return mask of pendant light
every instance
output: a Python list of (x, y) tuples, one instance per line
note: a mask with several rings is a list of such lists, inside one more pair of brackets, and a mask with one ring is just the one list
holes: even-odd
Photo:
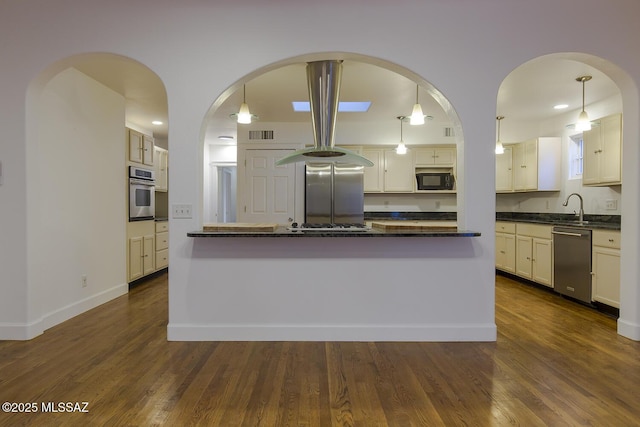
[(423, 125), (425, 121), (421, 106), (419, 103), (418, 98), (418, 93), (419, 87), (420, 86), (416, 85), (416, 102), (414, 106), (413, 105), (413, 110), (411, 115), (410, 118), (410, 125)]
[(406, 116), (398, 116), (397, 119), (399, 119), (400, 123), (400, 141), (398, 145), (395, 150), (397, 154), (402, 155), (406, 154), (407, 152), (407, 148), (403, 140), (403, 129), (402, 124), (405, 119), (406, 121)]
[(247, 86), (243, 85), (243, 101), (240, 107), (240, 109), (237, 115), (237, 122), (241, 124), (250, 124), (252, 119), (251, 112), (250, 114), (249, 108), (246, 102), (246, 87)]
[(504, 119), (504, 116), (497, 116), (496, 119), (498, 122), (497, 141), (496, 140), (495, 150), (495, 154), (503, 154), (504, 152), (504, 148), (500, 138), (500, 130), (501, 120)]
[(591, 130), (591, 124), (588, 116), (584, 108), (585, 102), (585, 82), (591, 80), (593, 76), (587, 75), (579, 77), (575, 80), (582, 83), (582, 110), (579, 115), (575, 127), (576, 131), (586, 131)]

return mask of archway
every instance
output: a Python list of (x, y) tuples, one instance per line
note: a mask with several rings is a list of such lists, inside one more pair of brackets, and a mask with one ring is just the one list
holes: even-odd
[[(38, 321), (33, 328), (34, 336), (54, 325), (127, 292), (126, 260), (127, 188), (125, 129), (127, 125), (146, 126), (142, 122), (146, 117), (158, 115), (167, 122), (166, 92), (160, 78), (144, 65), (129, 58), (107, 53), (91, 53), (62, 59), (46, 68), (30, 84), (27, 96), (27, 162), (28, 232), (29, 310)], [(140, 101), (143, 97), (151, 102), (146, 106)]]
[[(620, 272), (622, 276), (619, 301), (595, 296), (596, 303), (603, 301), (620, 309), (619, 332), (630, 337), (637, 335), (637, 328), (629, 325), (637, 322), (622, 319), (637, 319), (638, 313), (637, 289), (638, 285), (637, 269), (633, 260), (637, 259), (637, 244), (631, 236), (637, 235), (637, 226), (631, 221), (625, 221), (635, 210), (632, 205), (635, 194), (622, 198), (622, 187), (617, 183), (594, 186), (583, 185), (580, 172), (573, 172), (570, 162), (581, 162), (580, 154), (571, 148), (576, 144), (582, 144), (582, 133), (574, 129), (573, 125), (581, 109), (581, 89), (576, 81), (579, 76), (588, 75), (593, 77), (586, 86), (586, 110), (592, 120), (618, 114), (637, 114), (637, 90), (624, 71), (615, 65), (591, 55), (574, 53), (558, 53), (533, 59), (517, 68), (505, 79), (498, 94), (497, 115), (505, 117), (501, 122), (502, 142), (517, 142), (541, 136), (558, 136), (562, 142), (562, 186), (557, 191), (542, 193), (516, 193), (507, 191), (497, 196), (496, 210), (500, 219), (500, 212), (510, 212), (514, 215), (527, 212), (535, 214), (569, 214), (574, 209), (561, 205), (568, 195), (575, 192), (583, 195), (585, 214), (592, 215), (592, 221), (621, 221), (629, 246), (622, 244)], [(632, 183), (638, 182), (632, 158), (638, 153), (634, 137), (639, 130), (623, 121), (622, 132), (624, 153), (619, 163), (622, 167), (622, 180)], [(546, 97), (548, 112), (541, 115), (530, 107), (537, 101)], [(520, 110), (509, 97), (519, 93), (522, 98), (521, 102), (529, 108)], [(552, 112), (553, 105), (567, 102), (571, 106), (565, 111)], [(621, 331), (621, 324), (628, 325), (627, 332)]]
[[(419, 88), (419, 102), (429, 119), (424, 126), (404, 126), (407, 146), (422, 144), (450, 144), (462, 149), (464, 140), (461, 123), (454, 109), (443, 94), (426, 80), (411, 71), (392, 63), (363, 55), (348, 53), (321, 53), (295, 57), (266, 66), (240, 79), (220, 95), (213, 103), (203, 122), (201, 133), (204, 155), (204, 170), (203, 201), (205, 222), (218, 222), (214, 214), (216, 195), (215, 188), (211, 188), (212, 174), (208, 173), (211, 163), (235, 162), (235, 157), (228, 154), (236, 144), (275, 142), (293, 147), (313, 144), (309, 113), (294, 112), (291, 103), (309, 99), (304, 67), (306, 62), (331, 58), (344, 60), (344, 68), (340, 99), (351, 101), (373, 101), (367, 113), (339, 113), (336, 128), (336, 146), (387, 145), (398, 144), (399, 134), (397, 115), (410, 115), (412, 106), (416, 101), (416, 87)], [(425, 208), (454, 211), (460, 208), (464, 188), (458, 187), (458, 194), (449, 194), (441, 200), (428, 202), (428, 197), (422, 198)], [(244, 98), (250, 106), (252, 113), (258, 116), (258, 122), (250, 125), (237, 125), (231, 117), (237, 111)], [(247, 130), (271, 131), (277, 141), (248, 141)], [(380, 210), (383, 202), (370, 195), (370, 206)], [(463, 173), (463, 158), (459, 156), (458, 173)]]

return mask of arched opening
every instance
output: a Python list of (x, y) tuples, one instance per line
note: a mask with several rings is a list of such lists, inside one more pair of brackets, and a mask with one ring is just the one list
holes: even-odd
[[(217, 98), (204, 119), (201, 131), (204, 155), (203, 214), (204, 222), (223, 222), (221, 204), (231, 199), (222, 195), (226, 188), (218, 178), (220, 171), (244, 162), (242, 151), (248, 147), (265, 149), (275, 147), (291, 150), (313, 145), (313, 139), (310, 112), (294, 112), (293, 101), (303, 102), (309, 99), (305, 68), (306, 62), (340, 58), (344, 61), (340, 94), (340, 101), (371, 102), (367, 112), (339, 112), (336, 121), (336, 146), (358, 150), (377, 149), (394, 149), (401, 138), (401, 129), (398, 116), (410, 116), (417, 97), (427, 120), (423, 126), (412, 126), (407, 123), (402, 125), (402, 137), (409, 150), (407, 157), (413, 156), (411, 149), (421, 146), (449, 146), (460, 151), (464, 140), (460, 121), (454, 109), (443, 94), (425, 79), (407, 69), (380, 59), (349, 53), (324, 53), (299, 56), (266, 66), (240, 79)], [(460, 185), (453, 191), (419, 195), (414, 187), (415, 175), (412, 163), (410, 188), (403, 190), (365, 189), (365, 211), (428, 211), (449, 213), (454, 218), (460, 206), (463, 189)], [(238, 124), (234, 116), (245, 99), (255, 117), (252, 124)], [(289, 217), (296, 220), (304, 216), (304, 206), (297, 204)], [(242, 188), (237, 196), (238, 217), (242, 218), (244, 194)], [(238, 186), (244, 186), (243, 163), (238, 166)], [(454, 172), (463, 174), (463, 161), (460, 156)], [(297, 191), (295, 198), (304, 199), (304, 193)]]
[[(165, 88), (158, 76), (138, 61), (109, 53), (91, 53), (66, 58), (47, 67), (30, 84), (27, 96), (27, 161), (29, 306), (39, 322), (34, 328), (34, 336), (52, 326), (128, 291), (127, 268), (127, 162), (126, 127), (135, 127), (155, 136), (158, 144), (167, 144), (167, 100)], [(163, 127), (154, 129), (151, 120), (163, 120)]]
[[(619, 67), (591, 55), (572, 53), (558, 53), (533, 59), (517, 68), (505, 78), (500, 88), (497, 103), (497, 116), (502, 116), (500, 141), (508, 148), (504, 154), (496, 154), (496, 183), (497, 187), (496, 208), (498, 219), (540, 219), (546, 222), (546, 231), (559, 224), (582, 227), (591, 239), (579, 264), (575, 253), (564, 254), (553, 246), (561, 244), (556, 236), (537, 240), (550, 249), (537, 256), (532, 256), (531, 267), (525, 266), (527, 257), (518, 255), (529, 250), (524, 237), (519, 237), (517, 228), (506, 233), (497, 228), (496, 241), (496, 263), (498, 270), (529, 280), (617, 316), (635, 318), (636, 302), (626, 301), (630, 310), (625, 313), (625, 296), (636, 292), (625, 292), (624, 288), (635, 289), (638, 284), (620, 279), (626, 274), (632, 277), (629, 261), (638, 255), (621, 249), (621, 229), (625, 228), (624, 218), (623, 177), (625, 173), (624, 152), (636, 152), (635, 141), (628, 136), (637, 135), (637, 129), (623, 126), (623, 115), (634, 114), (637, 99), (624, 99), (635, 95), (629, 79)], [(516, 189), (515, 181), (522, 158), (515, 162), (515, 150), (526, 141), (533, 141), (542, 137), (551, 137), (557, 140), (559, 158), (551, 161), (538, 155), (538, 173), (540, 177), (554, 175), (556, 181), (546, 188)], [(592, 129), (584, 132), (574, 125), (584, 107), (592, 123)], [(610, 232), (606, 240), (614, 246), (599, 248), (603, 244), (590, 236)], [(566, 279), (565, 263), (575, 269), (570, 273), (571, 280)], [(582, 83), (578, 79), (588, 75), (583, 99)], [(580, 194), (580, 206), (576, 200), (568, 198), (574, 193)], [(579, 225), (581, 207), (586, 225)], [(545, 170), (545, 165), (554, 165), (552, 171)], [(607, 144), (605, 158), (601, 144)], [(535, 268), (544, 273), (536, 276)]]

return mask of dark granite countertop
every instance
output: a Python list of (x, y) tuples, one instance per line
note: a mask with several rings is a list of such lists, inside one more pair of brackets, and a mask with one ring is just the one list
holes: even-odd
[(368, 229), (365, 231), (300, 231), (288, 230), (286, 227), (280, 226), (273, 232), (237, 231), (196, 231), (187, 233), (187, 237), (285, 237), (289, 238), (310, 237), (331, 237), (354, 238), (389, 237), (475, 237), (482, 235), (478, 232), (462, 230), (434, 231), (436, 230), (405, 230), (383, 231), (375, 229)]
[(620, 230), (621, 226), (620, 223), (621, 217), (618, 215), (584, 215), (584, 220), (587, 223), (583, 225), (577, 225), (577, 218), (574, 214), (546, 213), (531, 213), (509, 212), (496, 212), (496, 221), (535, 223), (553, 225), (569, 226), (574, 225), (589, 229), (597, 229)]
[(379, 212), (364, 212), (364, 221), (379, 220), (455, 220), (457, 219), (457, 212), (404, 212), (392, 211), (386, 212), (383, 211)]

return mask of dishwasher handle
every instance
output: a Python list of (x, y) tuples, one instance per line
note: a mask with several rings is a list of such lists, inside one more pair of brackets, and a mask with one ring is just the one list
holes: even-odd
[(551, 231), (552, 234), (567, 236), (578, 237), (588, 237), (588, 235), (579, 233), (566, 232), (560, 231)]

